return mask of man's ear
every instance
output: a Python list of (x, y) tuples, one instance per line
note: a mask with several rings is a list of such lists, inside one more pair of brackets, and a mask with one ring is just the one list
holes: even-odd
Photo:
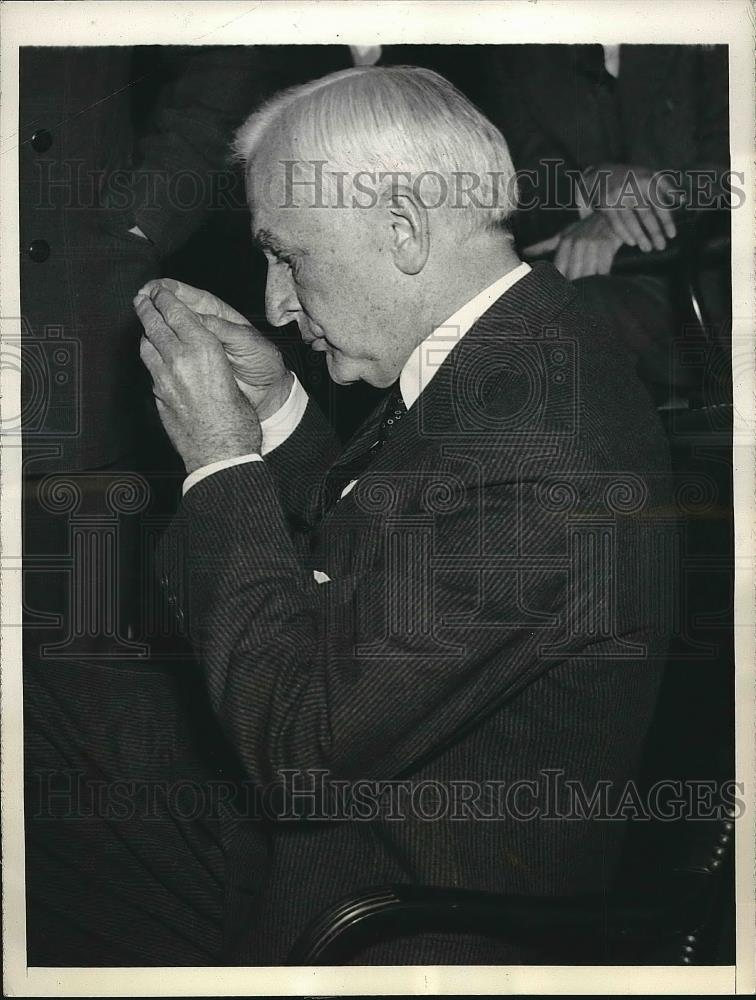
[(418, 274), (426, 264), (429, 253), (429, 230), (427, 209), (409, 187), (394, 187), (388, 196), (388, 212), (391, 229), (390, 248), (395, 264), (399, 270), (408, 275)]

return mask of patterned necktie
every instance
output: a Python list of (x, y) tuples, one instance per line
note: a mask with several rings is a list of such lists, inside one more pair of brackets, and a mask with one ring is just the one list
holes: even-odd
[(398, 423), (407, 412), (407, 408), (402, 397), (398, 380), (392, 387), (387, 399), (382, 420), (379, 429), (379, 441), (382, 446), (391, 436), (394, 432)]
[(401, 395), (398, 381), (392, 386), (388, 395), (379, 427), (377, 440), (368, 448), (346, 463), (334, 466), (326, 478), (324, 494), (324, 510), (328, 510), (338, 501), (345, 486), (360, 476), (369, 466), (379, 452), (395, 431), (398, 423), (408, 411)]

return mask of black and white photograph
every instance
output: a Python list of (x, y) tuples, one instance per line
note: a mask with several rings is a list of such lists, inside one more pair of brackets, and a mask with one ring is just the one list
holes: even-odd
[(320, 995), (754, 992), (754, 308), (754, 21), (740, 2), (388, 3), (6, 3), (2, 9), (2, 507), (3, 911), (5, 991), (8, 996)]

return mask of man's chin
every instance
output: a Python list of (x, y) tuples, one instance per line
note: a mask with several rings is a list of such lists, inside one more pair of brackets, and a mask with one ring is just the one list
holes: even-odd
[(348, 385), (360, 381), (361, 375), (354, 370), (353, 364), (346, 360), (329, 352), (326, 356), (326, 363), (330, 378), (335, 383), (339, 385)]

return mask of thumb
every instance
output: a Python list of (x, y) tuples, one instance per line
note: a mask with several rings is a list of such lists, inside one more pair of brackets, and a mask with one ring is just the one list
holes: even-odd
[(203, 325), (225, 345), (236, 346), (247, 343), (260, 334), (249, 324), (236, 323), (221, 318), (216, 315), (199, 313), (199, 318)]
[(524, 256), (532, 257), (536, 257), (540, 255), (550, 253), (556, 249), (560, 240), (560, 234), (558, 233), (553, 236), (530, 245), (524, 248), (522, 252)]
[(233, 323), (229, 320), (220, 318), (212, 313), (199, 313), (198, 315), (204, 326), (220, 340), (241, 336), (248, 336), (252, 329), (249, 323)]

